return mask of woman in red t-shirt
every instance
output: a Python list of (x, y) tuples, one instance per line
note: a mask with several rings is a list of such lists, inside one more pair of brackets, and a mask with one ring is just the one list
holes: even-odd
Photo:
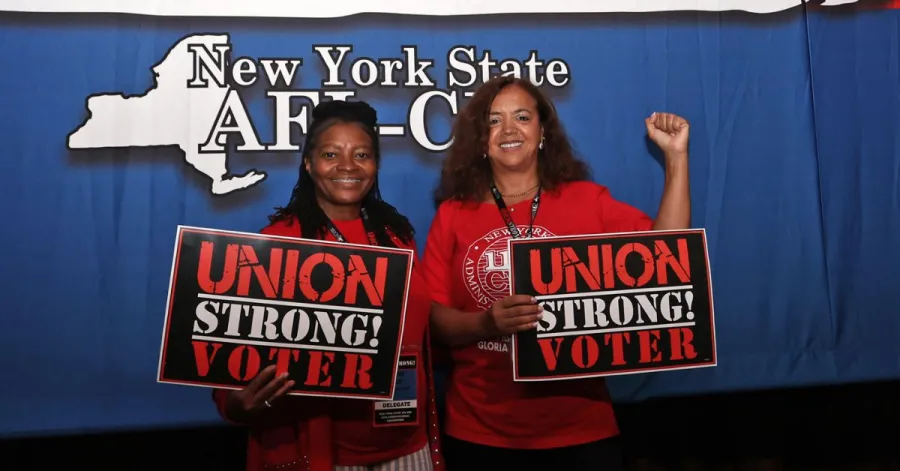
[(482, 86), (456, 118), (452, 136), (453, 144), (444, 162), (437, 199), (440, 204), (428, 235), (424, 259), (425, 277), (433, 299), (431, 322), (434, 339), (450, 347), (452, 370), (446, 401), (444, 453), (451, 469), (474, 469), (485, 463), (497, 463), (507, 469), (622, 470), (622, 460), (617, 439), (619, 431), (605, 383), (601, 378), (543, 383), (513, 383), (508, 335), (535, 328), (543, 310), (531, 296), (509, 295), (509, 256), (506, 244), (510, 237), (538, 237), (687, 228), (691, 222), (688, 174), (688, 123), (681, 117), (656, 112), (645, 120), (648, 135), (665, 153), (665, 186), (656, 222), (635, 208), (614, 199), (606, 187), (591, 182), (587, 165), (575, 157), (552, 103), (529, 81), (500, 76)]
[[(219, 411), (228, 421), (247, 425), (250, 429), (247, 471), (277, 470), (282, 471), (377, 471), (384, 470), (427, 471), (444, 469), (440, 458), (428, 336), (430, 300), (417, 263), (412, 270), (401, 349), (404, 358), (416, 357), (411, 380), (405, 372), (404, 382), (415, 383), (416, 412), (405, 417), (406, 423), (393, 421), (390, 427), (376, 426), (376, 403), (368, 400), (332, 399), (285, 395), (299, 378), (276, 376), (274, 366), (267, 368), (241, 391), (216, 390), (213, 395)], [(286, 207), (278, 209), (262, 232), (273, 235), (414, 249), (413, 228), (407, 219), (380, 197), (377, 178), (380, 157), (375, 110), (363, 102), (330, 101), (316, 106), (303, 150), (299, 180)]]

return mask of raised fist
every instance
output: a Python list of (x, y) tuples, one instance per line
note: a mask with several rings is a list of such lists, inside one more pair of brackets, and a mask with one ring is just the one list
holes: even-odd
[(654, 112), (651, 116), (645, 119), (648, 136), (664, 153), (668, 157), (674, 155), (686, 155), (688, 151), (689, 129), (689, 123), (683, 118), (674, 114)]

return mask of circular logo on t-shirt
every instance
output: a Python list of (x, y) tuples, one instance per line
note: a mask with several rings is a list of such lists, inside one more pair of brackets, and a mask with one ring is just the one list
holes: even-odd
[[(509, 279), (510, 259), (507, 242), (510, 238), (510, 233), (507, 227), (502, 227), (488, 232), (469, 246), (462, 264), (462, 279), (470, 294), (476, 302), (480, 309), (488, 309), (494, 302), (509, 295), (510, 287)], [(536, 238), (542, 238), (551, 237), (555, 235), (542, 226), (534, 226), (532, 236)], [(518, 225), (519, 234), (525, 234), (528, 229), (528, 225)]]

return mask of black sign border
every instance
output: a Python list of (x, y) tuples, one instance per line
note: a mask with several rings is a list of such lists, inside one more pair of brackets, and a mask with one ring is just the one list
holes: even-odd
[(564, 241), (605, 238), (610, 239), (637, 236), (645, 237), (660, 234), (676, 235), (681, 234), (700, 234), (703, 242), (707, 273), (707, 288), (709, 293), (710, 309), (709, 317), (712, 349), (711, 361), (692, 364), (642, 368), (610, 372), (573, 374), (567, 375), (536, 377), (520, 377), (518, 373), (517, 350), (519, 334), (511, 334), (511, 356), (513, 381), (521, 383), (561, 381), (594, 378), (601, 378), (625, 375), (642, 374), (654, 372), (696, 369), (714, 367), (718, 365), (712, 280), (707, 237), (705, 227), (696, 229), (638, 231), (609, 233), (554, 236), (528, 239), (522, 238), (509, 238), (507, 244), (510, 262), (509, 279), (510, 295), (514, 294), (515, 284), (515, 275), (514, 258), (512, 252), (514, 245), (526, 246), (536, 242), (544, 243), (555, 240)]
[(328, 245), (345, 248), (349, 246), (361, 250), (399, 254), (407, 256), (406, 280), (398, 341), (393, 357), (392, 377), (388, 394), (384, 395), (317, 392), (291, 391), (286, 395), (296, 396), (370, 400), (379, 401), (393, 399), (399, 367), (399, 360), (402, 349), (402, 341), (406, 325), (406, 316), (408, 308), (409, 293), (415, 256), (415, 252), (411, 249), (375, 246), (364, 244), (343, 243), (330, 241), (236, 231), (224, 230), (184, 225), (177, 226), (167, 297), (166, 312), (164, 320), (157, 372), (157, 383), (229, 390), (242, 390), (243, 386), (226, 385), (208, 382), (176, 380), (163, 377), (165, 356), (169, 333), (177, 274), (177, 268), (180, 258), (183, 236), (187, 233), (195, 233), (217, 235), (228, 235), (259, 239), (277, 239), (300, 245)]

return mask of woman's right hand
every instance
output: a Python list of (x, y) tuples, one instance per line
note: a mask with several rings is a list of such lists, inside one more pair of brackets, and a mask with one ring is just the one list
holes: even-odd
[(276, 365), (271, 365), (262, 371), (241, 390), (230, 392), (226, 401), (225, 408), (226, 416), (232, 421), (242, 423), (250, 422), (266, 409), (272, 407), (275, 400), (286, 394), (295, 383), (293, 380), (289, 380), (286, 372), (277, 377), (275, 375)]
[(507, 335), (532, 329), (537, 326), (537, 322), (542, 316), (543, 309), (532, 296), (524, 295), (512, 295), (501, 299), (494, 303), (487, 312), (488, 317), (496, 331), (500, 335)]

